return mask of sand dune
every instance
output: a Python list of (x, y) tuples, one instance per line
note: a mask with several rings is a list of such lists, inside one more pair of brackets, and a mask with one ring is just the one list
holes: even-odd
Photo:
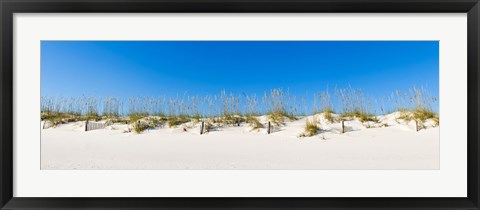
[[(41, 136), (41, 169), (120, 169), (124, 170), (133, 169), (252, 169), (439, 169), (439, 127), (433, 127), (433, 122), (426, 121), (426, 128), (417, 132), (414, 122), (396, 121), (398, 113), (393, 113), (388, 115), (378, 116), (379, 123), (363, 123), (354, 119), (345, 122), (347, 132), (341, 134), (341, 122), (329, 123), (320, 115), (306, 117), (293, 121), (287, 121), (283, 126), (276, 126), (273, 133), (267, 135), (266, 128), (253, 130), (246, 123), (236, 127), (221, 127), (204, 135), (200, 135), (199, 123), (184, 124), (176, 128), (163, 128), (151, 129), (139, 134), (131, 132), (127, 133), (128, 125), (115, 124), (103, 129), (84, 132), (84, 122), (67, 123), (54, 128), (42, 129)], [(316, 136), (299, 138), (299, 134), (304, 130), (306, 119), (319, 118), (321, 130)], [(266, 117), (258, 117), (264, 125), (267, 121)]]

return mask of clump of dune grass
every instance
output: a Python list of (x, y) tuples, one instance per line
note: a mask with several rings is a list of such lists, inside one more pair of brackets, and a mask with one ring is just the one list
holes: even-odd
[(324, 117), (327, 122), (333, 123), (335, 120), (333, 114), (334, 113), (332, 108), (330, 92), (329, 93), (328, 85), (325, 92), (315, 93), (313, 96), (313, 114), (322, 113), (323, 113)]
[(296, 119), (293, 111), (288, 109), (292, 107), (287, 104), (290, 102), (286, 101), (290, 98), (288, 91), (284, 91), (281, 89), (272, 89), (268, 95), (266, 91), (263, 96), (262, 101), (266, 107), (268, 119), (275, 125), (283, 125), (287, 119), (292, 120)]
[(152, 127), (146, 122), (141, 121), (137, 121), (133, 123), (133, 128), (136, 133), (140, 133)]
[(372, 114), (370, 114), (354, 111), (356, 112), (352, 112), (346, 113), (341, 114), (341, 118), (344, 119), (348, 119), (355, 118), (359, 120), (359, 121), (363, 123), (366, 122), (373, 122), (378, 123), (379, 121), (377, 117)]
[(146, 122), (147, 120), (149, 126), (153, 128), (158, 127), (160, 127), (164, 125), (164, 124), (167, 120), (167, 118), (160, 116), (151, 116), (146, 119)]
[(245, 94), (245, 107), (246, 115), (257, 115), (259, 114), (258, 99), (256, 95), (255, 94), (250, 96)]
[(241, 115), (235, 114), (225, 114), (219, 119), (219, 123), (220, 122), (226, 125), (236, 126), (245, 121), (245, 120)]
[(363, 114), (359, 116), (358, 117), (361, 123), (366, 122), (371, 122), (378, 123), (379, 121), (379, 119), (375, 116), (372, 114)]
[(86, 115), (86, 120), (93, 121), (98, 121), (102, 119), (102, 117), (97, 113), (88, 113), (90, 114)]
[(300, 137), (310, 137), (315, 135), (319, 132), (320, 128), (318, 125), (318, 119), (316, 118), (311, 119), (313, 120), (308, 120), (307, 118), (304, 130), (299, 136)]
[(84, 100), (83, 98), (85, 105), (86, 113), (85, 115), (87, 120), (92, 120), (97, 121), (101, 119), (98, 108), (99, 108), (98, 99), (97, 97), (84, 97)]
[(331, 97), (328, 86), (327, 86), (325, 91), (313, 94), (313, 113), (319, 113), (324, 112), (328, 110), (332, 110)]
[(253, 130), (258, 129), (263, 127), (263, 126), (260, 122), (255, 116), (249, 115), (246, 117), (246, 121)]
[(365, 100), (365, 95), (362, 91), (361, 89), (354, 89), (350, 87), (349, 88), (339, 89), (335, 89), (335, 95), (340, 99), (342, 108), (342, 114), (346, 116), (352, 116), (356, 114), (364, 113), (368, 112), (366, 111)]
[(418, 120), (423, 122), (427, 120), (428, 119), (438, 119), (438, 116), (432, 111), (427, 110), (420, 108), (419, 108), (413, 111), (413, 117)]
[(305, 130), (305, 134), (308, 136), (312, 136), (316, 135), (319, 130), (319, 128), (316, 122), (314, 121), (311, 122), (307, 121), (306, 124)]
[(282, 125), (284, 124), (286, 119), (290, 119), (286, 113), (280, 110), (276, 110), (268, 114), (268, 118), (273, 124), (279, 126), (277, 125)]
[(58, 125), (63, 123), (63, 114), (61, 113), (51, 112), (47, 112), (49, 113), (42, 113), (42, 120), (44, 120), (50, 122), (52, 127), (54, 127)]
[(400, 120), (410, 121), (414, 119), (412, 113), (408, 110), (401, 109), (403, 110), (398, 110), (399, 115), (398, 116), (396, 119), (397, 119), (397, 123), (399, 119)]
[(104, 99), (103, 106), (103, 116), (107, 119), (118, 118), (120, 115), (120, 109), (122, 101), (120, 99), (112, 97), (107, 97)]
[(163, 124), (166, 120), (165, 118), (156, 116), (149, 116), (146, 114), (136, 113), (138, 114), (130, 114), (128, 122), (133, 125), (132, 126), (133, 128), (136, 133), (140, 133), (146, 129), (155, 128), (163, 125)]
[[(409, 121), (415, 120), (421, 128), (424, 128), (423, 124), (430, 119), (434, 121), (434, 126), (439, 126), (439, 117), (437, 113), (433, 111), (433, 107), (437, 100), (435, 97), (430, 96), (426, 90), (422, 86), (421, 88), (413, 87), (408, 94), (402, 94), (397, 91), (397, 95), (405, 97), (407, 99), (398, 99), (403, 103), (396, 103), (401, 104), (397, 109), (400, 114), (398, 118), (402, 120)], [(408, 105), (405, 101), (409, 101)]]
[(341, 115), (342, 119), (357, 118), (361, 123), (370, 121), (373, 122), (379, 122), (373, 114), (369, 113), (369, 107), (372, 107), (372, 101), (368, 99), (361, 89), (356, 90), (350, 87), (345, 89), (336, 89), (335, 94), (340, 97), (341, 102), (343, 111)]
[(185, 123), (190, 122), (190, 119), (185, 116), (171, 116), (167, 118), (167, 123), (169, 127), (177, 127), (177, 126)]
[(134, 123), (148, 116), (148, 114), (144, 113), (132, 113), (130, 114), (129, 115), (129, 123)]
[(333, 115), (333, 110), (330, 108), (328, 108), (322, 111), (322, 112), (324, 115), (325, 120), (331, 123), (335, 122), (335, 119)]
[(397, 119), (398, 121), (398, 119), (406, 121), (416, 121), (418, 125), (420, 128), (424, 128), (424, 124), (427, 120), (431, 119), (434, 123), (433, 127), (434, 126), (438, 126), (439, 124), (439, 119), (438, 115), (434, 112), (420, 108), (411, 111), (410, 110), (404, 111), (400, 111), (400, 115)]

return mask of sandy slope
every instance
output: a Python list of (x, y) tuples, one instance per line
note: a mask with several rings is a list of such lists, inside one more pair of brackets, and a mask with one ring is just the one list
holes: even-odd
[(329, 124), (320, 116), (323, 132), (313, 137), (300, 138), (296, 137), (304, 130), (305, 118), (294, 121), (276, 129), (274, 133), (267, 135), (265, 129), (253, 131), (246, 125), (222, 128), (204, 135), (199, 135), (199, 125), (194, 125), (186, 133), (180, 128), (162, 128), (147, 131), (141, 134), (125, 133), (126, 125), (114, 125), (106, 129), (83, 132), (83, 122), (66, 124), (58, 127), (42, 130), (41, 149), (41, 169), (48, 169), (439, 169), (439, 127), (432, 127), (416, 132), (414, 123), (397, 123), (394, 113), (386, 116), (378, 116), (382, 123), (387, 123), (389, 127), (369, 128), (356, 120), (345, 122), (349, 132), (340, 135), (340, 123)]

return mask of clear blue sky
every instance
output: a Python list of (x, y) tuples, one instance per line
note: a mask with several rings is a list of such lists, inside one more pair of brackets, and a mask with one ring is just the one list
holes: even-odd
[(251, 94), (256, 93), (260, 95), (266, 90), (279, 87), (290, 90), (292, 95), (300, 95), (324, 90), (327, 85), (332, 89), (336, 87), (342, 88), (350, 86), (361, 89), (370, 96), (381, 98), (396, 90), (406, 91), (414, 85), (427, 87), (431, 95), (438, 97), (439, 73), (439, 43), (435, 41), (41, 41), (41, 96), (62, 96), (66, 97), (83, 95), (105, 97), (159, 96), (174, 97), (185, 93), (202, 96), (217, 94), (222, 90), (239, 94), (244, 93)]

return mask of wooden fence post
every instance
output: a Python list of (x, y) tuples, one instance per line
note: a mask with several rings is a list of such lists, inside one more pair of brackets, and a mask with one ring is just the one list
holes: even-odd
[(200, 129), (200, 135), (202, 135), (204, 130), (204, 121), (202, 121)]
[(268, 122), (268, 126), (267, 133), (270, 134), (271, 132), (271, 124), (269, 120)]
[(416, 126), (415, 125), (416, 128), (417, 133), (419, 131), (418, 126), (418, 122), (419, 121), (415, 120), (415, 124)]
[(86, 120), (85, 125), (85, 131), (88, 131), (88, 120)]
[(342, 125), (341, 123), (342, 127), (342, 133), (345, 133), (344, 120), (341, 121)]

